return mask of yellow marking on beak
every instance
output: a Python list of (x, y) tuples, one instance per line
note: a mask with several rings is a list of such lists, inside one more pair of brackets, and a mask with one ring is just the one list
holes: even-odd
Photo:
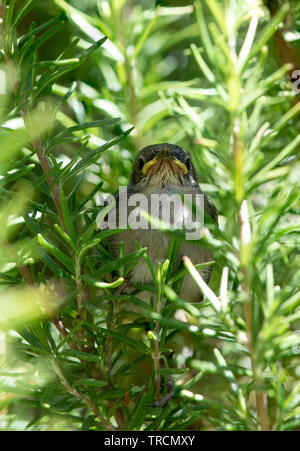
[[(143, 166), (142, 173), (145, 175), (147, 175), (150, 170), (159, 160), (159, 155), (158, 155)], [(170, 160), (174, 163), (179, 167), (184, 174), (187, 174), (188, 172), (186, 165), (179, 160), (175, 158), (175, 159)]]
[(158, 159), (157, 155), (156, 157), (151, 160), (145, 164), (142, 170), (142, 172), (145, 176), (148, 173), (152, 166), (153, 166), (157, 163)]
[(185, 174), (189, 173), (188, 172), (188, 170), (185, 164), (180, 161), (181, 160), (175, 159), (174, 162), (183, 172)]

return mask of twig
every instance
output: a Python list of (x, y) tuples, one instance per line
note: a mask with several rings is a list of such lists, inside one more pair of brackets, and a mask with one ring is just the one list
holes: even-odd
[(31, 286), (34, 285), (34, 282), (30, 272), (27, 267), (22, 265), (18, 265), (18, 260), (20, 260), (20, 258), (19, 256), (13, 247), (8, 243), (7, 243), (3, 245), (3, 246), (12, 257), (17, 260), (17, 264), (16, 262), (17, 267), (21, 274), (26, 280), (27, 284)]
[(149, 405), (149, 407), (162, 407), (169, 403), (173, 396), (175, 391), (175, 386), (174, 382), (171, 377), (172, 376), (168, 376), (167, 386), (168, 390), (167, 394), (160, 400), (154, 403)]
[[(69, 333), (65, 328), (63, 322), (56, 316), (53, 320), (52, 318), (52, 322), (62, 337), (64, 338), (69, 335)], [(68, 346), (73, 350), (78, 350), (78, 349), (75, 343), (74, 343), (67, 341)]]
[(155, 398), (158, 403), (160, 396), (160, 377), (158, 373), (159, 369), (160, 369), (159, 356), (159, 336), (158, 338), (159, 332), (159, 322), (157, 321), (155, 326), (156, 338), (154, 344), (153, 361), (155, 373)]
[[(49, 161), (45, 154), (44, 148), (40, 139), (34, 135), (31, 123), (27, 111), (23, 111), (24, 115), (24, 122), (27, 130), (32, 139), (32, 143), (37, 151), (37, 155), (44, 174), (48, 174), (52, 169)], [(62, 212), (61, 200), (60, 199), (61, 192), (59, 187), (54, 181), (54, 177), (52, 176), (48, 178), (47, 182), (51, 190), (52, 195), (60, 220), (62, 227), (67, 234), (67, 230)]]
[[(37, 151), (37, 155), (42, 168), (45, 175), (51, 171), (51, 166), (49, 161), (45, 154), (43, 146), (39, 138), (35, 136), (30, 120), (27, 108), (24, 107), (22, 111), (24, 116), (24, 123), (27, 130), (32, 139), (32, 143)], [(58, 185), (54, 183), (54, 178), (52, 175), (47, 181), (52, 193), (54, 202), (63, 228), (66, 232), (67, 231), (62, 213), (62, 210), (60, 198), (60, 189)], [(6, 62), (11, 72), (13, 78), (15, 78), (15, 71), (14, 64), (10, 57), (4, 48), (4, 54)], [(18, 80), (16, 80), (14, 87), (16, 92), (18, 88)], [(0, 29), (4, 37), (5, 35), (5, 30)], [(4, 9), (0, 11), (0, 15), (4, 13)]]
[[(160, 324), (159, 320), (156, 320), (155, 327), (155, 339), (154, 344), (153, 359), (155, 374), (155, 395), (156, 401), (159, 401), (160, 395), (160, 377), (159, 373), (160, 365), (160, 354), (159, 350), (160, 344), (160, 336), (159, 338), (160, 330)], [(157, 280), (158, 282), (157, 287), (157, 291), (155, 305), (155, 311), (159, 316), (161, 311), (162, 295), (163, 291), (162, 284), (162, 279), (161, 266), (159, 263), (157, 271)]]
[[(31, 126), (28, 109), (24, 107), (22, 111), (24, 116), (24, 123), (27, 130), (32, 139), (32, 143), (37, 151), (37, 155), (42, 168), (45, 175), (51, 171), (51, 166), (49, 161), (45, 154), (43, 146), (39, 138), (34, 135), (32, 124)], [(60, 189), (58, 185), (54, 183), (54, 178), (52, 175), (47, 181), (52, 193), (54, 202), (64, 231), (67, 231), (62, 213), (62, 210), (60, 198)], [(4, 48), (4, 56), (8, 67), (11, 73), (11, 76), (13, 80), (16, 78), (16, 72), (15, 67), (13, 62), (8, 54)], [(18, 88), (18, 80), (15, 80), (14, 88), (16, 92)], [(2, 7), (0, 10), (0, 16), (4, 14), (4, 10)], [(5, 30), (1, 29), (2, 34), (5, 38)]]
[[(32, 143), (37, 152), (37, 155), (44, 174), (48, 174), (51, 170), (51, 166), (49, 161), (45, 154), (45, 151), (41, 140), (37, 137), (33, 127), (30, 121), (30, 116), (28, 110), (24, 107), (22, 111), (24, 118), (24, 124), (32, 140)], [(67, 234), (67, 230), (62, 212), (61, 200), (60, 199), (61, 191), (58, 185), (54, 181), (54, 177), (52, 176), (48, 178), (47, 182), (50, 188), (55, 206), (60, 219), (61, 226)], [(26, 280), (28, 285), (33, 285), (34, 282), (28, 269), (24, 266), (18, 266), (19, 271)], [(15, 78), (16, 73), (13, 62), (5, 50), (4, 51), (5, 59), (9, 68), (13, 81)], [(62, 336), (65, 336), (64, 328), (62, 322), (60, 321), (53, 320), (54, 325)], [(16, 92), (18, 88), (18, 80), (16, 80), (14, 86)], [(11, 254), (14, 250), (10, 247), (8, 250)], [(4, 9), (0, 10), (0, 15), (4, 13)], [(5, 35), (5, 29), (0, 31)]]
[(70, 385), (62, 373), (60, 369), (54, 360), (51, 360), (51, 364), (54, 370), (61, 382), (68, 392), (84, 403), (93, 413), (106, 427), (107, 429), (111, 430), (115, 430), (114, 426), (108, 421), (104, 418), (103, 418), (98, 409), (93, 403), (91, 399), (77, 391), (77, 390)]

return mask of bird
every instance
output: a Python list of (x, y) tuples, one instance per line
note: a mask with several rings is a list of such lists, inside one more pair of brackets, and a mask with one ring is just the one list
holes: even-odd
[[(127, 207), (126, 219), (131, 215), (134, 208), (129, 201), (130, 198), (144, 198), (150, 211), (155, 195), (171, 196), (176, 193), (181, 196), (187, 194), (191, 195), (194, 201), (197, 194), (202, 195), (204, 212), (214, 223), (218, 224), (218, 215), (216, 207), (207, 195), (203, 193), (199, 185), (198, 178), (190, 153), (180, 146), (167, 143), (162, 143), (145, 146), (137, 155), (133, 164), (130, 180), (127, 186), (125, 196), (115, 195), (115, 207), (119, 222), (121, 207)], [(136, 241), (142, 247), (146, 247), (148, 257), (155, 272), (159, 263), (163, 264), (165, 262), (170, 244), (170, 234), (163, 233), (160, 229), (149, 228), (130, 228), (121, 231), (111, 237), (112, 249), (116, 254), (122, 241), (125, 255), (136, 252), (137, 248)], [(179, 268), (183, 257), (188, 256), (194, 265), (211, 261), (213, 257), (211, 251), (191, 240), (183, 240), (180, 244), (174, 265), (175, 270)], [(152, 280), (151, 272), (145, 259), (141, 259), (131, 270), (128, 283), (133, 286), (141, 284), (151, 284)], [(202, 294), (194, 281), (188, 273), (184, 278), (179, 294), (183, 299), (189, 302), (199, 302), (202, 298)], [(183, 205), (179, 203), (179, 208), (175, 203), (171, 209), (171, 217), (170, 224), (182, 224), (183, 218), (186, 216)], [(212, 266), (200, 268), (199, 272), (207, 284), (211, 278)], [(160, 205), (158, 212), (159, 219), (165, 211), (164, 205)], [(137, 208), (135, 217), (141, 220), (140, 215), (141, 209)]]

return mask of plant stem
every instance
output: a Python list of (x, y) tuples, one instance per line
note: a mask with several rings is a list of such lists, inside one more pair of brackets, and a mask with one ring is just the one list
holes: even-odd
[[(18, 265), (18, 263), (17, 262), (17, 267), (21, 274), (26, 280), (27, 284), (31, 286), (34, 285), (34, 282), (30, 272), (26, 266)], [(4, 245), (3, 246), (12, 257), (18, 261), (20, 258), (18, 254), (12, 246), (8, 243), (7, 243)]]
[(154, 344), (153, 361), (154, 365), (155, 377), (155, 397), (156, 401), (158, 401), (160, 397), (160, 377), (158, 373), (158, 372), (160, 368), (160, 364), (159, 359), (160, 359), (159, 350), (159, 335), (160, 325), (158, 321), (157, 320), (155, 326), (156, 338)]
[(62, 373), (59, 367), (54, 360), (51, 360), (51, 364), (56, 374), (67, 391), (78, 399), (82, 401), (93, 413), (105, 426), (108, 430), (113, 430), (115, 429), (111, 423), (104, 418), (102, 416), (99, 411), (99, 409), (95, 406), (91, 400), (91, 399), (77, 391), (77, 390), (70, 385)]
[(84, 292), (82, 286), (81, 277), (80, 279), (81, 273), (81, 267), (80, 263), (77, 258), (76, 256), (75, 258), (75, 273), (76, 285), (78, 294), (77, 299), (77, 305), (78, 315), (81, 316), (82, 312), (82, 308), (84, 296)]
[[(24, 116), (24, 123), (27, 130), (29, 134), (32, 138), (32, 143), (37, 151), (37, 155), (43, 171), (45, 175), (51, 171), (51, 166), (49, 161), (45, 154), (43, 146), (41, 140), (35, 135), (34, 130), (31, 124), (30, 119), (28, 108), (24, 107), (22, 111)], [(52, 193), (53, 198), (60, 220), (62, 226), (65, 232), (67, 232), (64, 219), (62, 214), (62, 210), (60, 198), (60, 189), (58, 185), (53, 183), (55, 178), (52, 175), (47, 181)], [(6, 62), (10, 70), (13, 80), (16, 76), (16, 72), (14, 64), (7, 52), (4, 49), (4, 54)], [(14, 89), (16, 92), (19, 84), (19, 80), (15, 80)], [(5, 30), (1, 30), (4, 37), (5, 35)], [(1, 16), (1, 10), (0, 13)]]
[(247, 297), (244, 303), (244, 311), (247, 333), (247, 342), (252, 368), (257, 412), (260, 424), (261, 430), (266, 431), (270, 430), (267, 403), (267, 397), (265, 392), (262, 392), (258, 386), (258, 379), (257, 368), (255, 358), (255, 352), (253, 340), (252, 325), (252, 304), (251, 291), (247, 266), (245, 263), (245, 258), (244, 253), (248, 251), (251, 240), (251, 232), (246, 201), (244, 200), (240, 209), (238, 219), (240, 230), (241, 246), (240, 253), (241, 269), (243, 276), (243, 282), (242, 284), (243, 290)]
[[(38, 158), (44, 174), (48, 174), (51, 170), (51, 166), (49, 161), (45, 154), (44, 148), (41, 141), (34, 131), (34, 129), (31, 123), (28, 109), (24, 108), (23, 107), (24, 123), (27, 130), (32, 139), (32, 143), (36, 150)], [(47, 181), (52, 193), (53, 199), (55, 205), (60, 219), (61, 226), (67, 234), (67, 230), (62, 212), (62, 208), (60, 198), (60, 188), (54, 181), (54, 177), (50, 176)], [(4, 55), (13, 80), (15, 81), (14, 86), (14, 90), (17, 91), (19, 82), (16, 78), (17, 71), (16, 70), (13, 61), (4, 49)], [(21, 274), (26, 280), (28, 285), (34, 285), (34, 281), (28, 268), (24, 266), (17, 266)], [(63, 323), (58, 318), (53, 320), (53, 323), (61, 335), (64, 337), (67, 333), (64, 328)], [(19, 257), (12, 247), (7, 248), (9, 253), (14, 254), (14, 257)], [(4, 8), (0, 7), (0, 17), (3, 18), (4, 12)], [(4, 37), (5, 35), (5, 30), (0, 29)]]
[[(49, 161), (45, 154), (44, 148), (40, 139), (34, 136), (32, 125), (31, 125), (28, 113), (24, 110), (24, 122), (26, 127), (29, 134), (32, 138), (32, 142), (34, 146), (37, 151), (37, 155), (44, 174), (48, 174), (51, 170), (51, 166)], [(67, 233), (67, 229), (65, 223), (62, 212), (62, 208), (61, 204), (60, 197), (61, 192), (59, 187), (54, 181), (54, 177), (52, 176), (48, 178), (47, 182), (51, 190), (53, 198), (60, 220), (63, 230)]]
[[(157, 402), (160, 398), (160, 377), (158, 373), (160, 368), (160, 327), (160, 323), (158, 319), (155, 324), (155, 337), (153, 355), (153, 360), (155, 375), (155, 398)], [(162, 272), (161, 263), (159, 263), (157, 269), (156, 277), (157, 283), (157, 292), (155, 306), (155, 313), (160, 314), (162, 298), (163, 296), (163, 285)]]

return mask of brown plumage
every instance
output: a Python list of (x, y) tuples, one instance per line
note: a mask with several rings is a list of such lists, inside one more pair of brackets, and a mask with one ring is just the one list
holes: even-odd
[[(134, 163), (130, 182), (128, 186), (128, 197), (134, 194), (144, 194), (150, 208), (152, 200), (151, 194), (165, 194), (171, 197), (173, 193), (190, 194), (193, 198), (198, 194), (204, 194), (204, 208), (206, 215), (210, 216), (214, 222), (218, 221), (217, 211), (214, 205), (210, 200), (201, 190), (198, 183), (198, 178), (189, 153), (181, 147), (165, 143), (148, 146), (139, 152)], [(158, 262), (165, 262), (170, 242), (170, 236), (158, 230), (125, 230), (113, 236), (112, 241), (116, 250), (119, 246), (121, 241), (124, 241), (125, 255), (137, 251), (135, 240), (143, 247), (148, 247), (147, 253), (155, 272)], [(189, 256), (194, 264), (203, 263), (212, 260), (212, 255), (209, 250), (190, 241), (181, 241), (174, 268), (179, 267), (183, 255)], [(146, 262), (142, 259), (132, 270), (130, 276), (130, 283), (134, 285), (140, 283), (151, 283), (151, 274)], [(195, 283), (188, 274), (184, 279), (180, 293), (183, 298), (189, 301), (196, 301), (201, 299), (201, 293)], [(208, 283), (211, 275), (212, 267), (205, 267), (200, 272), (203, 278)], [(173, 207), (172, 218), (175, 221), (182, 216), (183, 212)], [(117, 209), (120, 200), (116, 196)], [(132, 210), (132, 206), (128, 211), (128, 216)], [(160, 211), (160, 215), (164, 209), (164, 205)]]

